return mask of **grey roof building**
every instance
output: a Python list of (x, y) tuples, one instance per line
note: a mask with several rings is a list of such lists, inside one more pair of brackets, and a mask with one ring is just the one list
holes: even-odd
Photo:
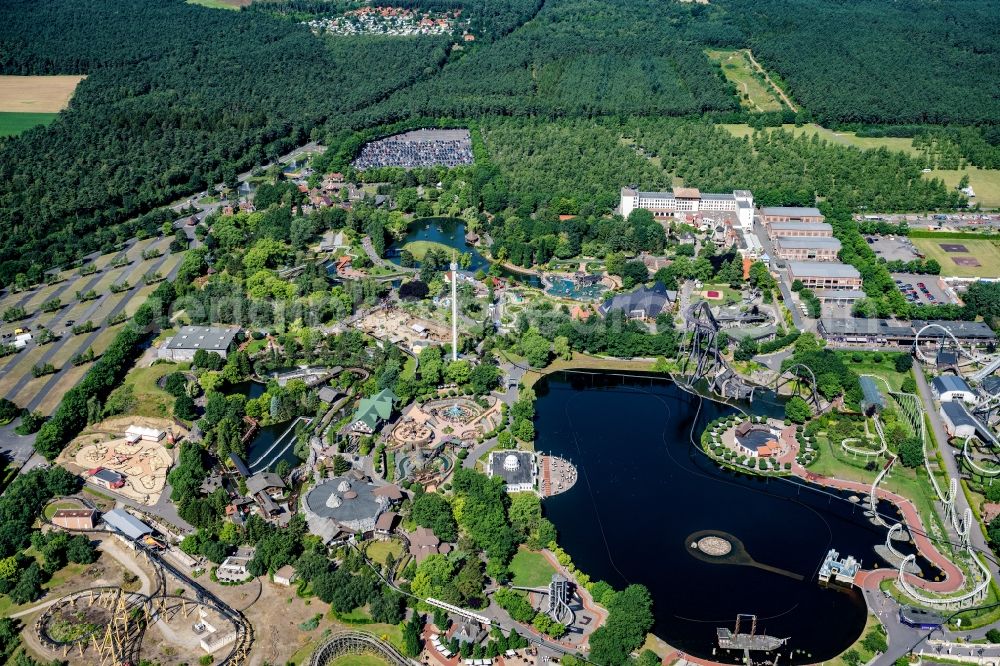
[(670, 304), (676, 300), (676, 292), (667, 290), (662, 283), (658, 282), (652, 287), (641, 287), (632, 292), (624, 294), (619, 294), (607, 300), (599, 306), (598, 311), (605, 316), (613, 310), (623, 310), (630, 319), (654, 319), (664, 310), (669, 308)]
[(375, 494), (376, 487), (369, 483), (346, 477), (338, 477), (322, 482), (307, 493), (302, 500), (302, 505), (310, 531), (329, 542), (342, 530), (353, 532), (365, 532), (374, 530), (379, 517), (391, 503), (385, 496)]
[(110, 527), (124, 536), (130, 539), (137, 539), (153, 532), (152, 528), (125, 511), (121, 509), (114, 509), (102, 515), (104, 522)]
[(776, 241), (783, 249), (819, 249), (823, 248), (838, 251), (841, 249), (841, 243), (838, 239), (831, 237), (812, 237), (790, 236), (777, 236)]
[(284, 490), (286, 486), (280, 477), (276, 474), (272, 472), (259, 472), (246, 480), (246, 483), (249, 493), (255, 495), (262, 492), (269, 492), (275, 490)]
[[(996, 338), (996, 333), (984, 322), (965, 321), (961, 320), (954, 321), (940, 320), (912, 320), (911, 324), (915, 332), (928, 325), (933, 324), (946, 330), (960, 340), (965, 341), (988, 341)], [(932, 328), (921, 334), (921, 340), (925, 337), (931, 338), (947, 336), (940, 329)]]
[(487, 474), (491, 477), (498, 477), (505, 480), (507, 492), (519, 492), (534, 491), (538, 473), (536, 460), (533, 452), (516, 450), (498, 450), (490, 453), (487, 465)]
[(822, 213), (816, 207), (765, 207), (760, 210), (762, 215), (770, 217), (775, 216), (799, 219), (806, 218), (823, 218)]
[(809, 277), (838, 278), (849, 278), (860, 279), (860, 272), (853, 266), (847, 264), (832, 262), (801, 261), (793, 261), (789, 263), (789, 268), (791, 272), (796, 278)]
[(225, 358), (228, 354), (235, 338), (240, 329), (236, 328), (193, 326), (184, 326), (173, 336), (169, 338), (161, 345), (158, 356), (163, 359), (178, 361), (191, 361), (197, 351), (202, 350), (215, 353)]

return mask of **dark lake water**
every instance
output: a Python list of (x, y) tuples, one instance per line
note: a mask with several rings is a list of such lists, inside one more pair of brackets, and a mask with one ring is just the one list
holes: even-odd
[[(872, 526), (859, 508), (802, 483), (746, 477), (719, 469), (689, 443), (692, 426), (696, 439), (710, 420), (732, 412), (733, 408), (693, 396), (665, 380), (614, 375), (559, 373), (537, 384), (536, 449), (571, 459), (581, 471), (579, 481), (569, 492), (545, 500), (545, 512), (559, 530), (559, 541), (582, 571), (619, 589), (632, 582), (647, 585), (654, 599), (655, 633), (674, 646), (693, 655), (737, 663), (743, 656), (716, 650), (716, 627), (732, 627), (737, 614), (757, 614), (759, 631), (791, 640), (780, 652), (782, 662), (811, 663), (838, 655), (860, 635), (865, 623), (866, 609), (860, 591), (824, 588), (817, 583), (817, 571), (830, 547), (860, 559), (864, 568), (885, 567), (872, 548), (885, 540), (885, 530)], [(737, 537), (755, 561), (800, 576), (802, 580), (754, 567), (701, 561), (690, 554), (687, 536), (702, 530), (718, 530)]]
[[(289, 433), (285, 439), (278, 441), (292, 425), (294, 421), (289, 421), (284, 423), (261, 426), (248, 445), (246, 462), (251, 471), (255, 473), (260, 471), (273, 470), (280, 460), (287, 460), (293, 467), (300, 462), (293, 452), (294, 444), (294, 438), (293, 433)], [(249, 399), (258, 398), (265, 393), (266, 387), (263, 383), (252, 381), (245, 381), (230, 386), (226, 393), (244, 395)]]
[[(489, 271), (491, 263), (476, 248), (466, 243), (465, 238), (467, 231), (465, 222), (458, 218), (440, 217), (418, 219), (413, 221), (405, 238), (390, 245), (386, 252), (387, 258), (394, 263), (400, 264), (399, 251), (408, 243), (415, 241), (430, 241), (442, 244), (462, 253), (470, 254), (472, 260), (467, 270), (473, 272), (480, 270)], [(500, 267), (501, 276), (536, 287), (541, 287), (541, 280), (535, 275), (513, 271)]]

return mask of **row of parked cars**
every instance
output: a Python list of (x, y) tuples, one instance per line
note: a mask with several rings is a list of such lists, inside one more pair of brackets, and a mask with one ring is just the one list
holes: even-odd
[(917, 282), (916, 289), (912, 284), (907, 283), (900, 279), (896, 279), (895, 282), (903, 295), (910, 302), (916, 303), (920, 301), (918, 290), (928, 302), (933, 303), (937, 302), (935, 296), (931, 294), (925, 283), (921, 282)]

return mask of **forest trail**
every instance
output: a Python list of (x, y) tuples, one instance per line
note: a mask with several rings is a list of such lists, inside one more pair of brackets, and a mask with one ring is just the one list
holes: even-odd
[(765, 79), (775, 92), (793, 112), (798, 112), (798, 108), (792, 103), (790, 99), (780, 87), (772, 80), (767, 72), (754, 57), (750, 48), (745, 51), (750, 62)]

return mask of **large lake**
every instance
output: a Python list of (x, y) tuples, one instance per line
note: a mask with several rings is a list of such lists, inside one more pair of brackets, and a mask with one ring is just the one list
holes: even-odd
[[(885, 540), (885, 531), (870, 525), (861, 508), (799, 482), (750, 478), (719, 469), (689, 443), (693, 427), (696, 439), (710, 420), (732, 412), (732, 408), (693, 396), (665, 380), (606, 374), (558, 373), (537, 383), (536, 449), (569, 458), (579, 467), (580, 479), (568, 493), (545, 500), (545, 512), (559, 530), (559, 541), (581, 570), (620, 589), (630, 583), (642, 583), (652, 591), (656, 621), (653, 632), (677, 648), (697, 656), (741, 663), (743, 655), (716, 650), (716, 627), (732, 627), (737, 614), (757, 614), (759, 631), (791, 640), (781, 652), (782, 662), (812, 663), (839, 654), (860, 635), (867, 612), (860, 591), (823, 588), (817, 582), (817, 571), (830, 547), (861, 559), (864, 567), (885, 566), (872, 548)], [(705, 562), (691, 555), (687, 537), (702, 530), (719, 530), (740, 539), (753, 560), (798, 576), (802, 579), (749, 566)]]

